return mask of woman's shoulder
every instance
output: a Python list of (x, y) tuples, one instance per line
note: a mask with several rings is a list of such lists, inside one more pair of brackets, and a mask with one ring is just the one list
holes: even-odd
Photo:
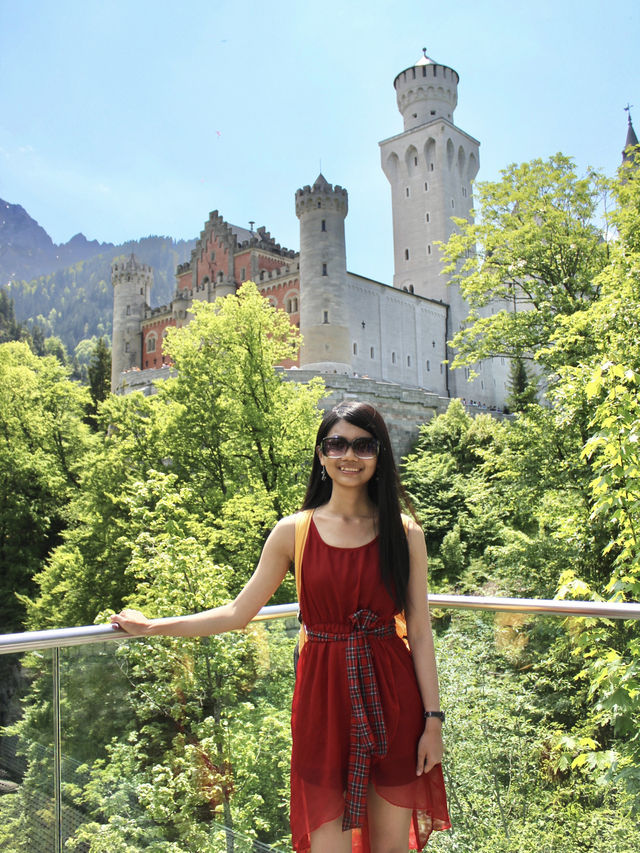
[(403, 513), (402, 518), (410, 553), (421, 553), (425, 546), (425, 537), (423, 529), (417, 521), (412, 517)]
[(423, 536), (423, 530), (413, 517), (407, 514), (403, 513), (401, 515), (403, 525), (408, 537), (414, 536), (418, 533)]

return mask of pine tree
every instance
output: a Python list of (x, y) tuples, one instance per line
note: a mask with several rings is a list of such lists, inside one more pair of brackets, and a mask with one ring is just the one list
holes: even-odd
[(89, 388), (91, 399), (89, 410), (90, 422), (93, 423), (99, 403), (106, 399), (110, 392), (111, 368), (111, 352), (104, 337), (100, 337), (97, 342), (88, 367)]

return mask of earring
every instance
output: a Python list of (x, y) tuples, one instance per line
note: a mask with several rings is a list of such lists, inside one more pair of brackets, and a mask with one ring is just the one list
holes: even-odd
[(326, 470), (324, 466), (321, 466), (321, 479), (322, 481), (326, 481), (327, 477), (326, 472)]

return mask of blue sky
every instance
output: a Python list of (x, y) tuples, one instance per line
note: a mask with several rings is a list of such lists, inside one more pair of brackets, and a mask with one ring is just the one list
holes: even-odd
[(117, 242), (153, 234), (187, 238), (198, 236), (210, 210), (217, 209), (231, 223), (264, 225), (281, 244), (297, 250), (300, 241), (293, 197), (297, 188), (314, 181), (321, 167), (328, 180), (348, 189), (347, 262), (352, 271), (390, 283), (393, 274), (390, 191), (380, 167), (378, 141), (403, 131), (392, 85), (395, 75), (419, 59), (423, 45), (434, 60), (452, 67), (461, 75), (455, 124), (481, 141), (479, 180), (494, 180), (508, 164), (561, 152), (574, 157), (581, 171), (590, 164), (612, 174), (619, 164), (626, 131), (625, 104), (632, 103), (636, 130), (640, 134), (640, 16), (638, 0), (574, 0), (419, 2), (273, 0), (269, 3), (252, 0), (185, 0), (181, 3), (141, 0), (0, 0), (0, 198), (22, 205), (60, 243), (81, 231), (90, 239)]

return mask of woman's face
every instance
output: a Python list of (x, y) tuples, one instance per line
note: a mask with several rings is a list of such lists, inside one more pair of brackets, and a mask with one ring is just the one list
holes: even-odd
[[(317, 450), (320, 462), (325, 468), (328, 476), (336, 483), (347, 486), (360, 486), (366, 484), (375, 474), (377, 463), (376, 442), (371, 433), (344, 420), (338, 420), (329, 430), (321, 446)], [(349, 443), (331, 441), (335, 438), (345, 439)], [(356, 448), (351, 444), (356, 439)]]

